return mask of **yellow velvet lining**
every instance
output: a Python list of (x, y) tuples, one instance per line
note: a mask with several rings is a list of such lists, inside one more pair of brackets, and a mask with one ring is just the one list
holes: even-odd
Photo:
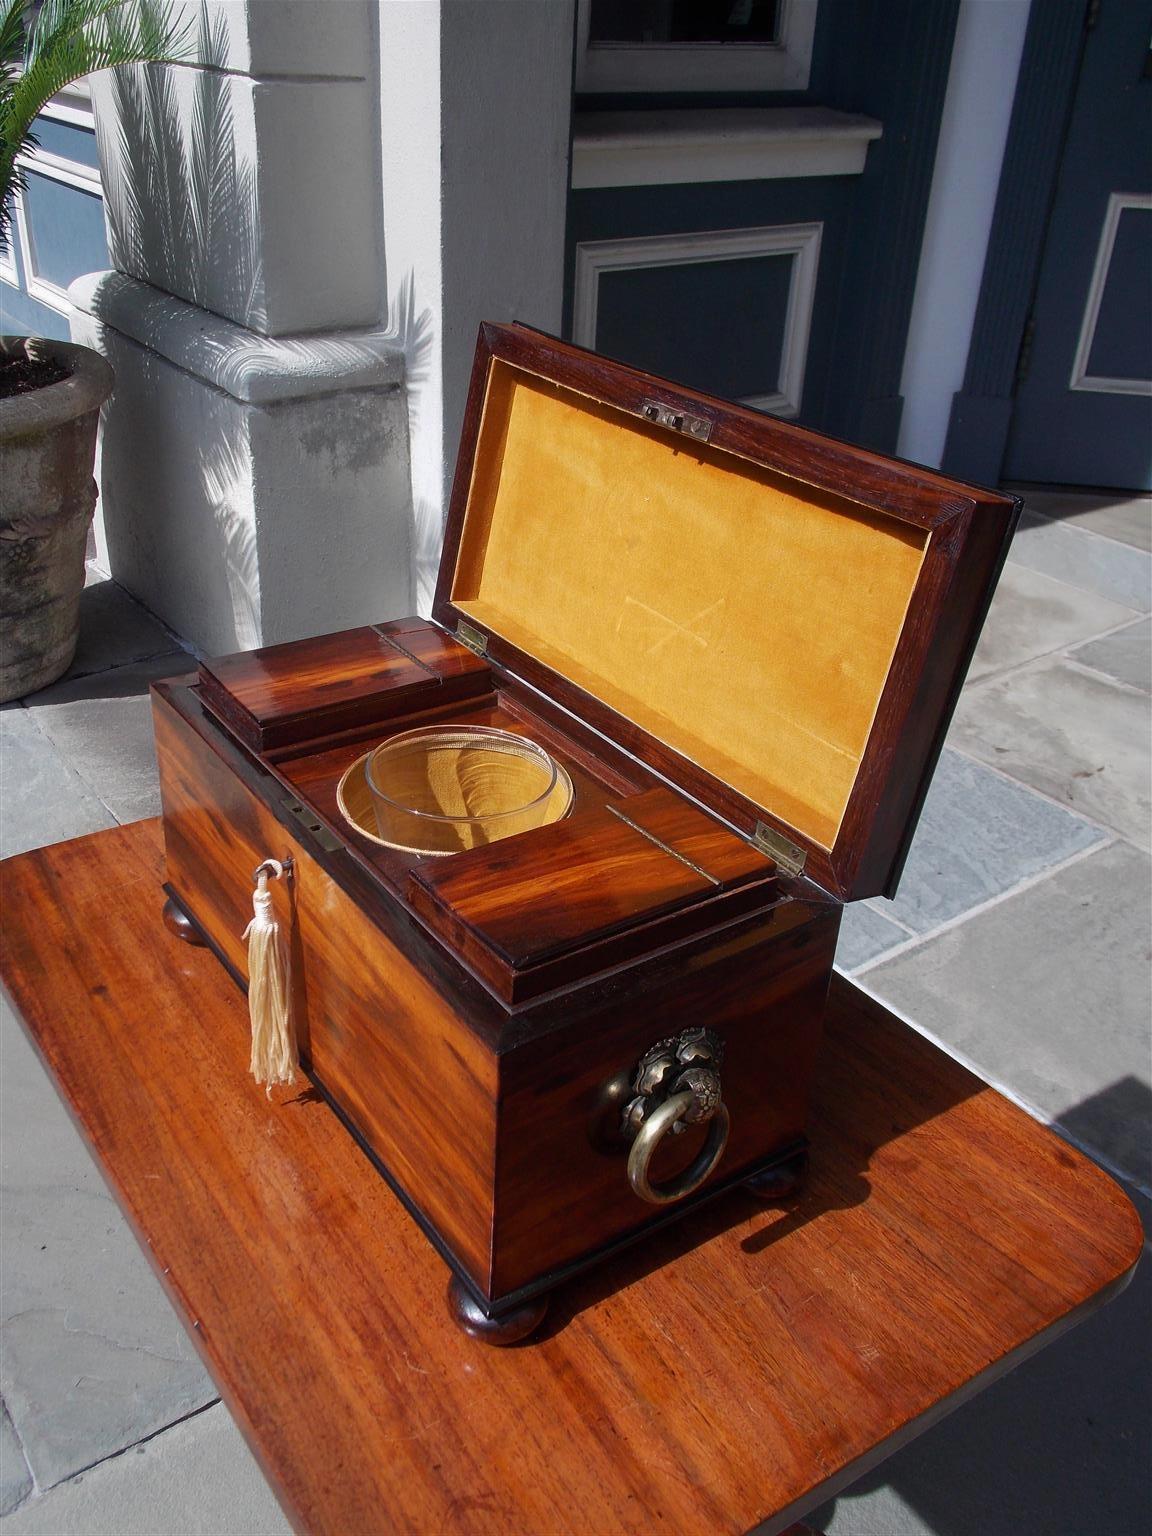
[(475, 623), (534, 656), (825, 848), (832, 846), (855, 779), (928, 540), (924, 531), (771, 473), (733, 456), (684, 439), (498, 362), (492, 368), (452, 598)]

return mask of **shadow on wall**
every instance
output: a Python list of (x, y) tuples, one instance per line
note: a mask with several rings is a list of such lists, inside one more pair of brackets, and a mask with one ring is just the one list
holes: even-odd
[(105, 193), (111, 251), (121, 269), (259, 332), (266, 329), (262, 260), (257, 234), (257, 192), (254, 168), (239, 159), (227, 64), (227, 32), (222, 14), (212, 19), (200, 11), (198, 55), (206, 67), (185, 71), (192, 87), (191, 107), (182, 115), (176, 89), (176, 73), (172, 67), (143, 66), (115, 71), (112, 90), (116, 109), (119, 174)]
[[(208, 67), (186, 71), (192, 86), (191, 108), (185, 132), (173, 67), (139, 66), (114, 72), (112, 90), (116, 113), (118, 165), (105, 194), (112, 258), (125, 271), (257, 330), (266, 322), (253, 167), (239, 162), (227, 73), (227, 38), (224, 17), (200, 10), (198, 53)], [(144, 429), (163, 425), (154, 403), (165, 365), (143, 349), (131, 380), (123, 369), (104, 417), (101, 458), (103, 516), (112, 570), (129, 574), (131, 584), (145, 595), (163, 589), (162, 564), (179, 571), (182, 553), (199, 569), (192, 541), (203, 529), (164, 526), (165, 518), (186, 519), (189, 499), (172, 476), (198, 475), (213, 522), (237, 648), (254, 647), (260, 639), (259, 572), (244, 414), (228, 400), (199, 392), (194, 446)], [(142, 507), (148, 507), (149, 529), (139, 526)], [(203, 598), (220, 606), (222, 594)]]
[[(112, 258), (118, 268), (152, 287), (133, 292), (133, 342), (118, 334), (114, 312), (103, 313), (99, 289), (93, 305), (99, 340), (114, 363), (123, 362), (102, 433), (101, 478), (108, 557), (113, 574), (183, 634), (213, 650), (247, 648), (324, 627), (324, 614), (341, 608), (315, 599), (324, 586), (326, 556), (350, 542), (372, 496), (393, 539), (370, 556), (388, 588), (388, 569), (409, 571), (409, 548), (438, 550), (441, 534), (437, 511), (421, 509), (407, 538), (396, 536), (411, 519), (406, 445), (379, 397), (396, 386), (340, 382), (375, 378), (384, 342), (406, 358), (410, 419), (415, 420), (432, 379), (432, 313), (416, 306), (411, 275), (399, 285), (386, 331), (269, 337), (259, 197), (250, 126), (235, 120), (247, 110), (228, 72), (224, 17), (200, 10), (197, 67), (140, 66), (117, 72), (110, 87), (116, 122), (106, 200)], [(307, 589), (293, 591), (289, 541), (306, 528)], [(195, 324), (196, 311), (179, 313), (168, 294), (222, 318), (223, 324)], [(159, 355), (176, 317), (180, 367)], [(277, 381), (273, 399), (249, 391), (262, 377)], [(401, 602), (395, 581), (377, 619)], [(336, 576), (332, 591), (353, 591), (356, 583)], [(365, 602), (364, 590), (348, 599), (348, 611)]]
[[(389, 334), (404, 355), (409, 441), (420, 427), (425, 395), (433, 380), (433, 314), (429, 307), (417, 312), (413, 274), (409, 271), (400, 282), (395, 299), (389, 310)], [(443, 536), (443, 520), (440, 505), (416, 494), (414, 485), (411, 531), (411, 546), (415, 593), (420, 612), (430, 612), (437, 579)]]
[[(117, 369), (117, 383), (103, 420), (100, 472), (102, 509), (109, 563), (115, 576), (183, 635), (195, 637), (197, 614), (214, 616), (219, 637), (212, 649), (250, 649), (261, 640), (260, 582), (251, 470), (244, 408), (219, 391), (208, 389), (146, 348), (132, 348), (131, 362), (120, 362), (129, 344), (103, 325), (95, 342)], [(171, 417), (179, 419), (180, 431), (168, 426)], [(178, 590), (170, 602), (164, 597), (175, 586)]]

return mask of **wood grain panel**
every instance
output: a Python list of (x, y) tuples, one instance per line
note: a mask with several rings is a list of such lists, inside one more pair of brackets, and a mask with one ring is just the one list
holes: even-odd
[[(664, 1218), (664, 1211), (601, 1195), (606, 1181), (618, 1197), (623, 1166), (599, 1164), (589, 1181), (566, 1184), (564, 1222), (541, 1225), (518, 1169), (566, 1144), (580, 1161), (589, 1134), (588, 1095), (646, 1047), (654, 1019), (678, 1020), (671, 1033), (694, 1021), (694, 1008), (722, 995), (739, 1010), (750, 949), (762, 950), (764, 937), (808, 924), (819, 961), (806, 1005), (795, 1009), (789, 1025), (808, 1042), (783, 1049), (804, 1066), (768, 1083), (772, 1105), (746, 1117), (754, 1161), (774, 1156), (784, 1135), (798, 1136), (840, 911), (805, 904), (785, 899), (781, 918), (770, 914), (778, 899), (772, 879), (737, 884), (727, 895), (614, 816), (611, 820), (643, 850), (708, 892), (673, 916), (686, 928), (628, 930), (629, 964), (614, 968), (610, 939), (579, 951), (580, 984), (555, 989), (514, 1012), (491, 1000), (481, 1009), (467, 973), (390, 890), (358, 876), (348, 848), (316, 856), (271, 811), (283, 789), (196, 709), (195, 693), (161, 685), (156, 692), (156, 726), (171, 887), (239, 975), (246, 969), (241, 933), (247, 920), (253, 868), (266, 855), (296, 859), (293, 912), (282, 889), (275, 892), (293, 934), (300, 1034), (311, 1069), (481, 1295), (497, 1304), (517, 1288), (546, 1286), (559, 1267), (594, 1262), (605, 1248)], [(530, 1138), (515, 1149), (501, 1193), (495, 1173), (508, 1082), (531, 1088), (529, 1101), (540, 1108), (512, 1132)], [(785, 993), (792, 984), (791, 952), (809, 941), (794, 931), (771, 955)], [(732, 926), (728, 900), (767, 908), (741, 928)], [(666, 821), (703, 833), (677, 805), (664, 807)], [(747, 872), (763, 870), (769, 862), (750, 848), (738, 858)], [(714, 855), (735, 870), (737, 855), (727, 849)], [(510, 1201), (530, 1206), (518, 1225)], [(579, 1055), (578, 1092), (567, 1092)]]
[(479, 1286), (487, 1282), (494, 1167), (495, 1058), (464, 1025), (432, 984), (337, 885), (159, 694), (154, 694), (154, 717), (161, 774), (168, 881), (178, 899), (241, 976), (248, 974), (242, 934), (251, 914), (252, 871), (264, 857), (294, 858), (293, 912), (281, 883), (273, 884), (282, 917), (293, 935), (297, 1028), (309, 1065)]
[[(620, 935), (610, 954), (615, 963), (724, 920), (752, 904), (766, 905), (773, 899), (775, 865), (742, 839), (668, 789), (661, 789), (575, 811), (571, 819), (446, 859), (426, 859), (413, 869), (408, 890), (413, 907), (511, 1002), (605, 967), (604, 940)], [(545, 964), (563, 955), (570, 956), (565, 966)], [(582, 965), (572, 952), (587, 949)]]
[(443, 1311), (444, 1266), (328, 1108), (307, 1094), (270, 1106), (248, 1076), (244, 1002), (210, 953), (185, 947), (157, 922), (158, 827), (140, 823), (7, 860), (0, 972), (28, 1031), (297, 1530), (317, 1536), (439, 1531), (467, 1536), (651, 1535), (653, 1507), (667, 1536), (783, 1529), (1116, 1292), (1140, 1255), (1141, 1228), (1129, 1201), (1103, 1172), (841, 978), (834, 976), (813, 1106), (811, 1179), (783, 1208), (767, 1209), (734, 1192), (566, 1288), (539, 1343), (501, 1353), (462, 1340)]
[(521, 704), (513, 693), (502, 689), (488, 698), (452, 704), (389, 723), (360, 728), (337, 741), (326, 740), (275, 757), (276, 772), (324, 822), (353, 845), (371, 866), (401, 892), (406, 887), (408, 871), (421, 857), (386, 848), (358, 834), (343, 817), (337, 801), (337, 787), (344, 772), (359, 757), (392, 734), (419, 726), (473, 725), (509, 731), (536, 742), (555, 755), (572, 779), (576, 807), (600, 805), (612, 794), (633, 793), (653, 783), (652, 776), (604, 743), (596, 753), (591, 744), (561, 731)]
[[(501, 1056), (492, 1295), (503, 1298), (532, 1282), (546, 1253), (555, 1268), (577, 1257), (593, 1232), (603, 1241), (615, 1240), (651, 1222), (655, 1212), (632, 1192), (626, 1176), (627, 1144), (606, 1152), (597, 1113), (606, 1080), (618, 1072), (632, 1073), (645, 1049), (690, 1027), (707, 1026), (723, 1042), (722, 1091), (731, 1119), (727, 1149), (696, 1200), (707, 1200), (723, 1184), (804, 1142), (811, 1086), (821, 1042), (821, 1024), (840, 922), (840, 908), (789, 899), (653, 962), (639, 988), (622, 979), (609, 1004), (594, 1013), (581, 1008), (578, 994), (567, 995), (562, 1027)], [(687, 1166), (703, 1145), (707, 1129), (699, 1126), (666, 1141), (653, 1161), (653, 1178), (666, 1180)]]
[(204, 701), (234, 729), (247, 746), (264, 751), (491, 691), (491, 672), (482, 659), (424, 620), (407, 618), (204, 661), (199, 670)]
[(679, 857), (698, 867), (720, 887), (729, 887), (767, 878), (775, 874), (775, 863), (743, 838), (734, 835), (729, 828), (670, 790), (663, 788), (652, 793), (631, 797), (614, 808), (657, 842), (666, 845)]

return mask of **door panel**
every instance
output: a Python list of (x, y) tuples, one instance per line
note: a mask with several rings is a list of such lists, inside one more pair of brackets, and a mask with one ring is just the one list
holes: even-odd
[(1112, 193), (1101, 235), (1073, 369), (1072, 388), (1110, 393), (1144, 393), (1152, 389), (1152, 198)]
[(571, 195), (569, 218), (572, 265), (569, 336), (577, 342), (651, 371), (779, 415), (819, 426), (831, 368), (836, 308), (855, 177), (828, 176), (809, 179), (578, 190)]
[(576, 245), (573, 341), (666, 377), (690, 378), (694, 387), (784, 416), (797, 416), (802, 400), (816, 290), (823, 222), (645, 235), (580, 243)]
[(1152, 488), (1152, 114), (1152, 73), (1149, 69), (1152, 5), (1142, 0), (1101, 0), (1087, 38), (1033, 309), (1025, 371), (1017, 396), (1004, 471), (1008, 479), (1138, 489)]

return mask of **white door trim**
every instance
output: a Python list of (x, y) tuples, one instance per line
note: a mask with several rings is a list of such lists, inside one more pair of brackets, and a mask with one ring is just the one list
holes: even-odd
[(1072, 367), (1069, 386), (1070, 390), (1137, 396), (1152, 395), (1152, 379), (1118, 378), (1090, 375), (1087, 370), (1112, 257), (1121, 214), (1127, 208), (1146, 210), (1152, 209), (1152, 195), (1114, 192), (1110, 196), (1101, 232)]
[(709, 263), (753, 256), (789, 255), (793, 256), (782, 339), (779, 372), (775, 390), (745, 399), (741, 402), (782, 417), (798, 415), (802, 398), (823, 224), (812, 223), (628, 238), (580, 243), (576, 249), (573, 339), (579, 345), (596, 348), (599, 279), (602, 272)]

